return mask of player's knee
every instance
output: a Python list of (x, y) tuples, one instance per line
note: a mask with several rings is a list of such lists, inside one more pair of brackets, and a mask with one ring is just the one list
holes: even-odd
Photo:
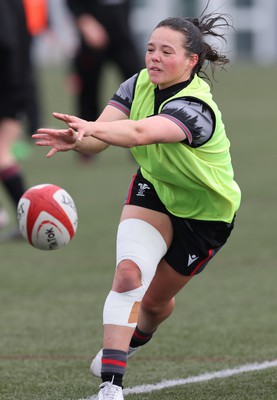
[(139, 307), (145, 293), (151, 282), (156, 270), (158, 263), (167, 251), (167, 246), (165, 241), (157, 229), (150, 224), (140, 219), (128, 219), (123, 221), (119, 224), (117, 238), (117, 264), (113, 286), (106, 300), (103, 312), (103, 323), (135, 327), (137, 322), (137, 318)]
[(117, 238), (117, 270), (122, 269), (123, 270), (129, 266), (134, 265), (139, 268), (141, 275), (140, 279), (143, 286), (147, 289), (156, 271), (157, 266), (161, 259), (167, 251), (167, 246), (164, 239), (157, 229), (150, 224), (140, 219), (128, 219), (123, 221), (119, 224)]
[(130, 260), (122, 260), (118, 265), (116, 269), (113, 285), (113, 290), (114, 290), (120, 293), (125, 292), (132, 290), (141, 286), (141, 273), (140, 269), (137, 264)]

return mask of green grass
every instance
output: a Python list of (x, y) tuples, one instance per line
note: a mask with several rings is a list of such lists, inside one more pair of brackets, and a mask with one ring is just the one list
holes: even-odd
[[(67, 247), (53, 252), (44, 252), (33, 248), (23, 241), (1, 244), (0, 283), (1, 324), (0, 335), (0, 395), (2, 400), (76, 400), (97, 393), (98, 381), (91, 378), (88, 371), (91, 357), (101, 347), (102, 321), (102, 306), (111, 283), (115, 260), (115, 238), (118, 219), (130, 179), (136, 168), (125, 149), (109, 149), (88, 166), (80, 165), (75, 154), (60, 154), (49, 160), (45, 159), (46, 150), (36, 148), (22, 164), (25, 171), (28, 186), (46, 182), (58, 184), (68, 190), (75, 200), (79, 214), (79, 227), (75, 238)], [(242, 202), (234, 232), (227, 245), (202, 274), (197, 277), (178, 295), (175, 313), (159, 330), (154, 339), (130, 361), (125, 380), (126, 387), (192, 376), (256, 362), (276, 359), (276, 280), (277, 276), (275, 250), (276, 230), (276, 200), (277, 194), (274, 162), (276, 158), (275, 134), (276, 126), (275, 100), (272, 85), (275, 80), (276, 68), (252, 68), (244, 66), (233, 68), (219, 76), (219, 83), (214, 86), (215, 97), (221, 107), (232, 147), (232, 155), (236, 176), (243, 193)], [(141, 400), (151, 399), (194, 400), (276, 400), (276, 367), (262, 371), (247, 373), (208, 382), (196, 383), (146, 394), (130, 395), (126, 398)], [(71, 112), (74, 108), (72, 96), (64, 91), (63, 84), (64, 71), (42, 71), (41, 79), (44, 96), (45, 125), (57, 125), (50, 117), (50, 110)], [(113, 74), (107, 74), (105, 91), (112, 94), (118, 83)], [(7, 197), (1, 187), (0, 194), (6, 206), (11, 210)]]

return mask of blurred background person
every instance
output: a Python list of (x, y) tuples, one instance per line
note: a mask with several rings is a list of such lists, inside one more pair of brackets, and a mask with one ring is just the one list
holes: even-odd
[[(27, 28), (31, 38), (31, 47), (33, 45), (33, 42), (37, 36), (45, 32), (45, 31), (48, 28), (49, 20), (48, 21), (49, 5), (48, 5), (48, 0), (23, 0), (24, 10), (25, 12)], [(40, 106), (40, 97), (38, 91), (37, 77), (34, 68), (32, 68), (32, 73), (30, 74), (30, 90), (28, 91), (29, 99), (27, 103), (27, 108), (26, 108), (26, 125), (27, 133), (31, 135), (33, 133), (41, 126), (41, 106)], [(33, 67), (33, 57), (32, 54), (30, 55)], [(29, 50), (32, 53), (32, 48)]]
[[(80, 117), (87, 120), (96, 120), (101, 110), (99, 110), (100, 96), (100, 82), (101, 74), (105, 65), (108, 61), (112, 61), (118, 68), (124, 80), (135, 74), (142, 66), (142, 60), (137, 49), (129, 21), (130, 15), (131, 1), (127, 0), (67, 0), (67, 4), (69, 9), (73, 15), (80, 38), (80, 44), (77, 49), (73, 62), (73, 69), (77, 83), (77, 112)], [(89, 161), (93, 155), (78, 155), (84, 161)]]
[[(31, 18), (35, 21), (38, 16), (38, 11), (33, 10), (29, 7), (35, 6), (38, 1), (32, 3), (28, 0), (0, 0), (0, 112), (0, 180), (12, 202), (16, 213), (17, 204), (20, 198), (26, 189), (24, 181), (23, 172), (14, 154), (13, 147), (20, 137), (24, 126), (25, 120), (31, 135), (36, 129), (39, 122), (38, 117), (38, 112), (36, 88), (31, 57), (31, 43), (32, 41)], [(1, 232), (0, 241), (4, 241), (22, 237), (17, 227), (7, 232)], [(31, 11), (35, 12), (31, 17)], [(3, 227), (7, 224), (2, 224)]]

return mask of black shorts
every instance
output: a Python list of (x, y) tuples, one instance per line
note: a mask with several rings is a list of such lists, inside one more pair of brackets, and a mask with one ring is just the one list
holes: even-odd
[(159, 198), (153, 185), (142, 176), (139, 169), (135, 175), (134, 175), (127, 194), (125, 204), (135, 205), (164, 213), (170, 217), (173, 228), (173, 238), (170, 247), (164, 257), (167, 262), (173, 269), (186, 276), (192, 276), (203, 271), (207, 264), (226, 242), (234, 226), (234, 220), (230, 223), (218, 221), (203, 221), (178, 217), (170, 213), (165, 207)]

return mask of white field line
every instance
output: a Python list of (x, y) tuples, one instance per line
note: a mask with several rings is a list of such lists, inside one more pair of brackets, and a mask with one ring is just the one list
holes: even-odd
[[(202, 374), (197, 376), (193, 376), (183, 379), (169, 380), (154, 384), (141, 385), (129, 388), (125, 388), (123, 391), (124, 395), (132, 394), (136, 394), (147, 393), (168, 388), (172, 387), (185, 385), (193, 383), (208, 381), (215, 379), (227, 378), (228, 377), (248, 372), (257, 371), (277, 367), (277, 359), (272, 361), (267, 361), (260, 363), (247, 364), (230, 369), (223, 370), (207, 373)], [(84, 399), (79, 400), (97, 400), (97, 395)]]

